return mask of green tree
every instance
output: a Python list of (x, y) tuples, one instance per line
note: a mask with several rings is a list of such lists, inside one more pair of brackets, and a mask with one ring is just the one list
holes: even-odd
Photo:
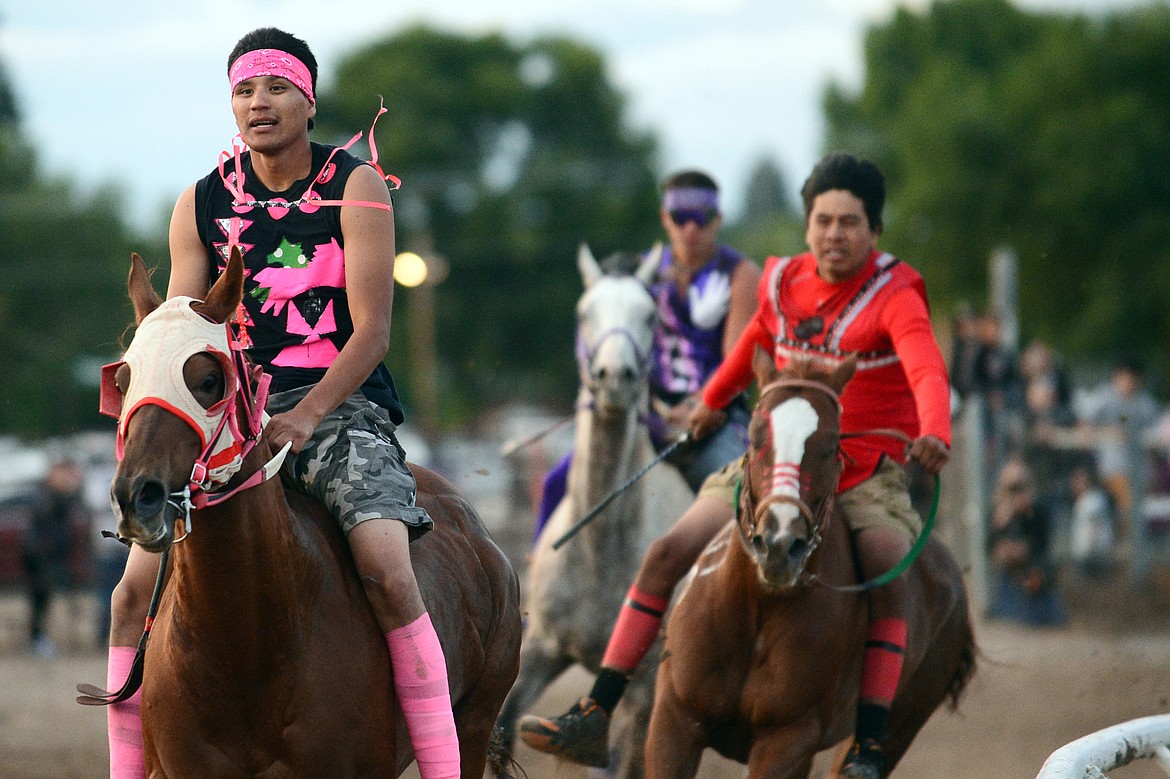
[[(428, 247), (447, 259), (451, 273), (435, 291), (443, 412), (448, 422), (461, 420), (487, 404), (517, 397), (556, 399), (567, 406), (577, 380), (572, 361), (573, 304), (581, 290), (575, 260), (577, 244), (587, 240), (597, 253), (645, 247), (658, 236), (654, 140), (627, 125), (624, 98), (610, 83), (601, 54), (586, 45), (555, 36), (520, 45), (500, 35), (462, 36), (417, 26), (353, 53), (340, 64), (332, 87), (322, 100), (318, 118), (322, 135), (347, 139), (356, 128), (367, 126), (382, 94), (388, 112), (377, 125), (379, 159), (386, 171), (402, 178), (402, 189), (395, 193), (398, 250)], [(405, 319), (397, 315), (389, 361), (409, 400), (414, 387)], [(410, 289), (397, 297), (409, 306)]]
[(753, 168), (746, 193), (744, 209), (739, 219), (727, 228), (727, 241), (761, 264), (769, 255), (790, 255), (804, 250), (802, 211), (792, 201), (784, 174), (775, 161), (769, 158), (761, 158)]
[(1022, 11), (1003, 0), (937, 2), (920, 12), (903, 9), (865, 35), (865, 83), (855, 96), (833, 85), (824, 96), (829, 148), (847, 148), (880, 162), (887, 175), (891, 199), (884, 245), (923, 268), (935, 298), (945, 303), (980, 297), (987, 286), (987, 257), (996, 246), (1013, 245), (1021, 260), (1021, 322), (1025, 334), (1044, 337), (1075, 356), (1106, 359), (1128, 351), (1165, 370), (1165, 343), (1170, 337), (1170, 221), (1170, 186), (1164, 174), (1170, 161), (1170, 7), (1161, 4), (1099, 17)]
[(766, 157), (759, 160), (752, 170), (746, 191), (744, 208), (742, 216), (743, 221), (767, 220), (782, 217), (791, 217), (798, 211), (791, 201), (785, 176), (777, 164), (773, 159)]
[(87, 199), (78, 196), (67, 182), (48, 179), (40, 172), (35, 151), (21, 133), (18, 107), (5, 71), (0, 68), (0, 233), (6, 237), (0, 256), (0, 328), (6, 343), (0, 351), (0, 432), (32, 437), (67, 433), (98, 424), (97, 365), (120, 354), (118, 338), (131, 316), (124, 283), (129, 266), (130, 239), (120, 219), (118, 195), (108, 191)]

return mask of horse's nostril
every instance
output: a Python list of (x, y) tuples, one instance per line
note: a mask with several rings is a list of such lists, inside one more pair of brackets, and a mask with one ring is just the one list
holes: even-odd
[(809, 547), (809, 543), (804, 539), (797, 538), (793, 540), (789, 546), (788, 553), (790, 559), (797, 561), (805, 555)]
[(163, 508), (167, 495), (165, 487), (158, 481), (151, 480), (143, 483), (135, 496), (134, 507), (136, 514), (140, 517), (150, 517), (157, 513)]

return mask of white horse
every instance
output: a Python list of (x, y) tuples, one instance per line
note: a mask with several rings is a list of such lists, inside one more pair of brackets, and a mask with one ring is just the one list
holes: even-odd
[[(648, 377), (657, 306), (647, 289), (661, 258), (661, 249), (652, 252), (633, 275), (605, 275), (586, 244), (581, 246), (577, 261), (586, 290), (577, 303), (577, 357), (581, 381), (577, 405), (575, 441), (566, 494), (552, 514), (538, 542), (529, 567), (523, 609), (527, 616), (518, 676), (498, 719), (506, 749), (512, 749), (517, 721), (556, 677), (576, 663), (596, 674), (622, 602), (649, 544), (665, 532), (689, 505), (694, 495), (676, 469), (667, 465), (653, 467), (556, 551), (553, 546), (581, 517), (656, 457), (646, 424), (649, 406)], [(610, 775), (625, 777), (643, 776), (643, 752), (652, 702), (657, 653), (652, 649), (614, 713), (610, 734)]]

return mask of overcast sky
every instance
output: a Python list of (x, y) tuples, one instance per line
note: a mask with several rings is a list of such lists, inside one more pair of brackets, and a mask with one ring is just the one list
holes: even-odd
[[(628, 98), (633, 125), (655, 131), (662, 143), (662, 174), (686, 165), (708, 169), (724, 187), (726, 210), (736, 213), (751, 169), (762, 156), (775, 159), (795, 188), (821, 153), (820, 95), (832, 79), (853, 89), (861, 81), (861, 36), (867, 24), (888, 18), (896, 5), (923, 6), (921, 0), (899, 3), (889, 0), (495, 0), (188, 0), (178, 3), (132, 0), (104, 3), (87, 0), (0, 0), (0, 56), (14, 85), (25, 126), (50, 174), (70, 177), (87, 190), (118, 181), (128, 196), (129, 218), (140, 226), (161, 225), (180, 190), (209, 171), (236, 131), (230, 115), (224, 60), (239, 36), (258, 26), (276, 25), (307, 39), (319, 60), (321, 85), (328, 86), (335, 63), (351, 49), (419, 21), (468, 34), (500, 31), (521, 42), (546, 33), (567, 34), (599, 48), (605, 56), (613, 81)], [(1024, 0), (1025, 7), (1090, 12), (1139, 5), (1142, 0)], [(394, 161), (381, 160), (389, 172)]]

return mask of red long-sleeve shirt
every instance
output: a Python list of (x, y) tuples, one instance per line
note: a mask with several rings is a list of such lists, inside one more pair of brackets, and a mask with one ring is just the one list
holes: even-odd
[[(923, 280), (915, 270), (888, 254), (874, 252), (858, 275), (833, 285), (817, 276), (815, 255), (808, 253), (789, 258), (769, 257), (760, 280), (758, 310), (730, 353), (702, 390), (703, 401), (712, 408), (722, 408), (753, 381), (751, 360), (757, 345), (773, 353), (780, 368), (793, 356), (809, 355), (839, 360), (849, 353), (858, 353), (858, 369), (842, 394), (841, 432), (859, 432), (879, 428), (897, 428), (913, 438), (930, 434), (951, 445), (950, 390), (944, 359), (933, 334)], [(905, 444), (888, 436), (864, 436), (841, 440), (846, 463), (837, 489), (844, 492), (872, 475), (883, 453), (903, 461)], [(797, 326), (804, 322), (802, 337), (796, 337)], [(821, 330), (812, 325), (820, 318)]]

